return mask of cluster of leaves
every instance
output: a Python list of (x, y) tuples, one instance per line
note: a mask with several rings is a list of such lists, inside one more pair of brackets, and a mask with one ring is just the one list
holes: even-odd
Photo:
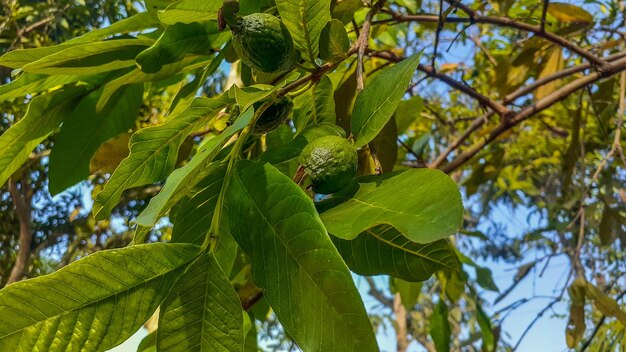
[[(276, 8), (306, 60), (301, 70), (269, 76), (240, 66), (241, 83), (210, 97), (196, 97), (208, 77), (226, 61), (235, 62), (228, 32), (218, 32), (215, 20), (221, 1), (180, 0), (175, 3), (147, 1), (145, 11), (55, 46), (10, 51), (0, 58), (0, 64), (13, 70), (14, 80), (0, 88), (0, 99), (7, 100), (28, 96), (26, 113), (0, 136), (0, 180), (2, 184), (17, 173), (36, 147), (54, 136), (48, 163), (49, 191), (55, 195), (83, 180), (111, 173), (105, 183), (94, 187), (93, 221), (105, 221), (130, 189), (164, 182), (160, 191), (137, 217), (132, 245), (126, 248), (100, 251), (49, 275), (13, 284), (0, 291), (0, 349), (47, 349), (100, 350), (116, 346), (135, 332), (160, 307), (158, 330), (150, 339), (158, 350), (240, 350), (249, 345), (256, 347), (251, 310), (262, 296), (291, 338), (304, 350), (377, 350), (374, 333), (349, 270), (366, 275), (388, 274), (406, 281), (423, 281), (442, 268), (454, 273), (460, 269), (457, 257), (447, 238), (459, 229), (463, 210), (457, 185), (442, 172), (423, 168), (371, 175), (371, 151), (377, 143), (382, 158), (387, 152), (381, 132), (394, 124), (393, 116), (418, 66), (419, 55), (376, 72), (359, 95), (353, 87), (349, 106), (340, 106), (343, 116), (336, 118), (335, 86), (343, 86), (354, 65), (345, 28), (337, 17), (349, 22), (361, 3), (348, 9), (310, 1), (277, 1)], [(306, 185), (292, 181), (299, 153), (308, 142), (325, 135), (345, 135), (347, 131), (363, 155), (360, 174), (350, 187), (316, 204)], [(290, 123), (265, 136), (253, 136), (254, 122), (273, 101), (294, 92), (296, 109)], [(137, 121), (144, 101), (165, 93), (153, 87), (177, 87), (166, 118), (155, 123)], [(149, 231), (167, 214), (173, 225), (170, 243), (143, 244)], [(242, 1), (243, 14), (269, 9), (257, 1)], [(383, 159), (389, 171), (396, 160)]]

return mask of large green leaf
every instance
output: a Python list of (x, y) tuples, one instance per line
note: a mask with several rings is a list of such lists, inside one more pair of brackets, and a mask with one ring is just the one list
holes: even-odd
[(73, 99), (85, 90), (81, 88), (66, 88), (66, 89), (33, 98), (29, 104), (26, 114), (16, 123), (0, 136), (0, 181), (0, 185), (3, 185), (12, 174), (17, 171), (20, 167), (28, 158), (31, 152), (49, 135), (57, 128), (69, 111), (71, 111), (71, 104)]
[(135, 65), (134, 59), (137, 54), (154, 43), (150, 40), (142, 39), (119, 39), (106, 41), (82, 43), (57, 52), (25, 65), (21, 69), (26, 72), (46, 74), (76, 75), (100, 73), (106, 71), (115, 70)]
[(217, 153), (226, 141), (236, 133), (244, 128), (250, 123), (253, 116), (253, 110), (250, 109), (236, 120), (234, 124), (229, 127), (217, 136), (207, 141), (187, 164), (171, 173), (162, 189), (157, 196), (153, 197), (146, 208), (134, 221), (141, 226), (153, 226), (158, 220), (162, 216), (176, 203), (184, 197), (190, 194), (198, 182), (214, 171), (217, 166), (216, 164), (211, 165), (211, 162)]
[(176, 213), (170, 216), (174, 226), (172, 232), (172, 241), (177, 242), (183, 242), (201, 245), (206, 235), (211, 228), (213, 213), (219, 195), (221, 191), (226, 170), (225, 166), (216, 167), (212, 165), (214, 171), (210, 173), (207, 177), (198, 183), (190, 196), (180, 201), (176, 208)]
[[(181, 242), (202, 245), (210, 231), (215, 207), (217, 203), (219, 194), (222, 189), (226, 169), (225, 165), (217, 166), (214, 163), (209, 166), (213, 171), (204, 179), (199, 182), (191, 195), (182, 199), (170, 213), (170, 218), (174, 226), (172, 232), (171, 242)], [(230, 273), (237, 253), (238, 246), (230, 234), (226, 233), (219, 233), (219, 236), (214, 236), (218, 242), (213, 254), (225, 273)]]
[(86, 257), (52, 274), (12, 284), (0, 291), (0, 351), (97, 351), (106, 350), (123, 342), (140, 328), (166, 296), (184, 269), (185, 265), (199, 254), (199, 247), (193, 245), (156, 243), (121, 249), (102, 251)]
[(244, 342), (243, 321), (242, 307), (237, 294), (226, 276), (213, 256), (206, 253), (190, 266), (164, 301), (161, 307), (157, 337), (157, 350), (163, 352), (181, 351), (222, 352), (242, 351)]
[(60, 132), (57, 137), (50, 157), (49, 170), (49, 189), (52, 194), (56, 194), (78, 182), (87, 178), (90, 173), (90, 162), (98, 147), (109, 139), (127, 131), (133, 127), (138, 114), (139, 108), (143, 101), (143, 85), (130, 85), (120, 90), (102, 111), (96, 111), (96, 104), (102, 91), (101, 89), (94, 91), (83, 98), (69, 116), (65, 119)]
[(444, 268), (455, 270), (459, 270), (460, 266), (454, 251), (446, 240), (440, 240), (425, 244), (420, 244), (410, 241), (394, 228), (387, 225), (379, 225), (364, 232), (353, 240), (344, 240), (333, 237), (333, 242), (351, 270), (361, 275), (369, 276), (385, 274), (408, 281), (425, 281), (435, 272)]
[(180, 0), (171, 4), (163, 11), (159, 12), (158, 16), (160, 21), (166, 24), (185, 23), (202, 22), (217, 19), (217, 12), (222, 5), (223, 1), (221, 0)]
[(460, 194), (456, 184), (445, 174), (437, 170), (429, 169), (412, 169), (406, 171), (359, 177), (358, 182), (336, 194), (333, 198), (322, 202), (318, 206), (323, 222), (330, 233), (342, 239), (351, 240), (369, 228), (381, 224), (387, 224), (396, 228), (409, 240), (420, 243), (429, 243), (452, 235), (459, 230), (462, 222), (463, 208)]
[(36, 61), (45, 57), (80, 44), (78, 43), (72, 44), (38, 47), (36, 48), (20, 49), (9, 51), (0, 57), (0, 65), (15, 69)]
[(352, 134), (356, 136), (356, 141), (355, 145), (358, 147), (362, 146), (373, 140), (380, 131), (387, 123), (394, 113), (406, 91), (419, 63), (420, 54), (416, 54), (391, 67), (384, 69), (378, 74), (368, 81), (364, 90), (360, 92), (356, 99), (351, 119), (350, 127)]
[(160, 26), (159, 22), (147, 12), (142, 12), (113, 23), (105, 27), (93, 30), (79, 37), (70, 40), (64, 43), (63, 45), (87, 42), (91, 42), (97, 39), (105, 38), (115, 34), (125, 34), (139, 31), (151, 28), (156, 28)]
[(9, 83), (0, 86), (0, 101), (11, 100), (19, 97), (23, 97), (30, 94), (34, 94), (46, 91), (53, 88), (78, 81), (86, 77), (77, 75), (65, 75), (53, 76), (43, 75), (24, 73), (17, 79)]
[(190, 56), (171, 64), (164, 65), (161, 70), (155, 73), (144, 73), (141, 69), (136, 68), (117, 78), (110, 81), (105, 84), (102, 94), (97, 105), (97, 109), (100, 110), (105, 106), (113, 94), (121, 87), (128, 84), (148, 82), (159, 81), (168, 79), (178, 73), (191, 71), (195, 69), (207, 66), (213, 63), (214, 58), (210, 57), (200, 57)]
[(317, 214), (313, 203), (301, 189), (286, 176), (270, 165), (251, 161), (239, 161), (235, 165), (226, 194), (224, 208), (224, 225), (251, 259), (253, 277), (287, 332), (304, 351), (378, 351), (376, 341), (361, 299), (348, 270), (329, 238)]
[(219, 49), (230, 37), (229, 32), (218, 32), (217, 25), (213, 22), (202, 24), (198, 23), (184, 24), (177, 24), (167, 27), (154, 45), (140, 53), (136, 56), (136, 61), (143, 72), (150, 73), (159, 72), (164, 65), (173, 63), (180, 60), (187, 54), (194, 54), (207, 55), (211, 53), (213, 49)]
[(196, 127), (228, 104), (228, 99), (224, 94), (215, 98), (196, 98), (190, 106), (179, 114), (168, 119), (163, 125), (141, 129), (130, 138), (130, 154), (121, 163), (113, 173), (104, 188), (97, 196), (94, 204), (93, 211), (97, 219), (102, 219), (108, 216), (113, 208), (118, 202), (123, 191), (130, 188), (148, 184), (162, 180), (173, 171), (178, 157), (178, 150), (184, 140)]
[(330, 9), (331, 0), (279, 0), (275, 3), (282, 20), (288, 29), (292, 36), (296, 47), (308, 61), (314, 62), (318, 56), (320, 35), (324, 27), (331, 20)]

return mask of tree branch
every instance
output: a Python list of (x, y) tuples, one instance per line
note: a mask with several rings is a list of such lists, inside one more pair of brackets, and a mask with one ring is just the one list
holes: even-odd
[(597, 71), (588, 75), (575, 80), (558, 89), (507, 119), (502, 120), (499, 124), (480, 140), (467, 149), (448, 164), (442, 167), (441, 170), (447, 173), (451, 172), (463, 164), (475, 155), (485, 146), (493, 141), (503, 133), (538, 112), (542, 111), (565, 98), (575, 91), (586, 86), (594, 83), (601, 79), (611, 76), (626, 69), (626, 58), (622, 58), (613, 62), (610, 69), (606, 71)]
[(20, 183), (22, 189), (18, 189), (17, 185), (14, 180), (9, 180), (8, 184), (8, 188), (15, 206), (15, 211), (18, 218), (20, 227), (19, 240), (19, 247), (16, 260), (7, 281), (7, 285), (19, 281), (23, 278), (25, 269), (29, 258), (32, 239), (31, 222), (31, 205), (32, 193), (27, 176), (24, 176)]
[(396, 332), (397, 352), (406, 352), (408, 348), (409, 343), (407, 334), (407, 313), (405, 308), (402, 303), (400, 294), (396, 293), (394, 296), (393, 307), (394, 314), (396, 322), (395, 331)]
[(540, 24), (540, 29), (542, 33), (545, 33), (545, 28), (547, 12), (549, 5), (549, 0), (543, 0), (542, 14)]
[[(561, 78), (574, 74), (582, 72), (591, 67), (591, 63), (585, 63), (580, 65), (574, 66), (555, 73), (537, 80), (526, 86), (522, 87), (506, 96), (503, 100), (503, 104), (508, 104), (544, 85)], [(471, 134), (477, 130), (494, 115), (493, 111), (475, 118), (468, 128), (443, 152), (431, 163), (429, 167), (434, 168), (441, 166), (451, 152), (457, 149)], [(610, 62), (626, 57), (626, 52), (621, 52), (606, 57), (606, 60)]]

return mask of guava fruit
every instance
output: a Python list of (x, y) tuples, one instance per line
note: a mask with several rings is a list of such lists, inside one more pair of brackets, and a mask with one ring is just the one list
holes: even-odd
[(230, 27), (233, 35), (232, 42), (234, 48), (240, 59), (247, 65), (253, 69), (268, 73), (286, 71), (294, 67), (298, 56), (294, 48), (293, 40), (286, 26), (275, 16), (263, 13), (256, 13), (241, 17), (237, 15), (239, 8), (238, 2), (233, 0), (225, 0), (218, 19), (220, 29), (224, 29), (226, 23)]
[[(290, 115), (293, 109), (293, 104), (292, 99), (285, 95), (281, 100), (269, 106), (258, 119), (253, 130), (255, 134), (265, 134), (272, 131), (280, 126)], [(264, 103), (259, 102), (254, 104), (255, 111)]]
[(318, 138), (309, 143), (303, 150), (300, 156), (299, 160), (306, 172), (311, 178), (313, 189), (316, 193), (323, 194), (330, 194), (335, 193), (348, 185), (355, 175), (357, 171), (358, 158), (356, 150), (351, 142), (341, 137), (332, 135)]

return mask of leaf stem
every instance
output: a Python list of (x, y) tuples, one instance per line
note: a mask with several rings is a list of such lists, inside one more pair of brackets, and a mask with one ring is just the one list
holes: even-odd
[(257, 120), (270, 105), (273, 104), (276, 98), (273, 99), (262, 104), (254, 113), (251, 123), (241, 131), (234, 145), (227, 158), (228, 162), (227, 168), (212, 218), (210, 231), (206, 237), (202, 246), (203, 251), (214, 252), (219, 240), (219, 229), (222, 218), (222, 210), (226, 191), (229, 185), (229, 181), (235, 163), (240, 157), (241, 151), (247, 138), (254, 129)]

